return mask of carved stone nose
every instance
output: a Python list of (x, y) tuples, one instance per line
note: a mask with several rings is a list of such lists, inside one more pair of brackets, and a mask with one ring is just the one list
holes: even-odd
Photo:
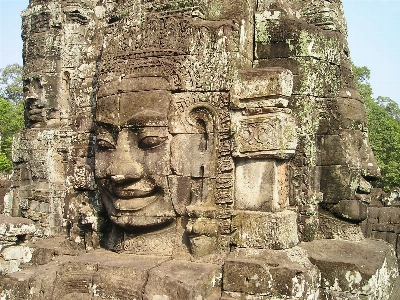
[(123, 130), (119, 134), (116, 147), (115, 152), (107, 172), (113, 182), (117, 183), (121, 183), (130, 180), (137, 180), (143, 177), (144, 171), (142, 164), (136, 160), (135, 155), (132, 151), (127, 131)]
[(126, 176), (124, 175), (113, 175), (112, 177), (111, 175), (111, 180), (117, 183), (122, 182), (126, 180)]
[(43, 104), (39, 102), (39, 99), (37, 95), (33, 94), (29, 94), (25, 99), (26, 103), (28, 104), (30, 109), (35, 108), (43, 108), (44, 106)]
[(379, 179), (382, 177), (381, 174), (377, 161), (373, 153), (370, 145), (368, 139), (365, 139), (362, 146), (360, 150), (362, 166), (361, 164), (362, 174), (362, 176), (368, 180), (369, 181), (371, 181)]
[(360, 179), (360, 183), (357, 191), (361, 193), (368, 194), (371, 192), (372, 186), (367, 180), (362, 177)]
[(143, 177), (144, 172), (143, 168), (141, 164), (135, 161), (131, 160), (125, 160), (116, 158), (111, 165), (108, 170), (108, 174), (113, 182), (117, 183), (121, 183), (130, 180), (139, 179)]

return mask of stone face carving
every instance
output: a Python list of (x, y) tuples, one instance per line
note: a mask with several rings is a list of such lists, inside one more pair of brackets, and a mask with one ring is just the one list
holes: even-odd
[[(96, 114), (97, 130), (96, 175), (102, 196), (103, 202), (110, 216), (115, 223), (123, 227), (153, 226), (167, 223), (175, 217), (168, 186), (168, 177), (171, 173), (170, 160), (171, 153), (170, 148), (172, 137), (168, 130), (168, 111), (171, 99), (171, 92), (164, 90), (133, 91), (136, 81), (145, 83), (153, 78), (123, 79), (127, 89), (124, 93), (98, 95), (97, 101), (98, 105)], [(107, 90), (112, 93), (112, 89)]]
[[(340, 1), (307, 0), (269, 1), (158, 1), (117, 0), (51, 1), (32, 0), (23, 15), (26, 129), (15, 138), (12, 214), (36, 221), (37, 235), (46, 236), (65, 231), (70, 242), (89, 251), (99, 246), (119, 253), (101, 250), (71, 258), (63, 258), (52, 267), (54, 275), (32, 279), (7, 277), (4, 282), (4, 296), (12, 295), (17, 289), (13, 282), (30, 287), (33, 296), (37, 292), (31, 286), (40, 286), (40, 293), (50, 299), (113, 297), (120, 299), (270, 299), (358, 299), (365, 296), (375, 299), (388, 294), (397, 274), (396, 261), (389, 247), (377, 241), (364, 240), (359, 223), (366, 218), (372, 179), (380, 174), (369, 144), (364, 104), (355, 87), (346, 39), (346, 28)], [(45, 245), (31, 257), (34, 263), (49, 263), (55, 254)], [(367, 273), (363, 268), (372, 256), (376, 258)], [(343, 258), (355, 252), (358, 259), (351, 263)]]

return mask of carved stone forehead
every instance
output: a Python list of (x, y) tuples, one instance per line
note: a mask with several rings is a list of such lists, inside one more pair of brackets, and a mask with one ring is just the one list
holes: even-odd
[(168, 82), (163, 78), (159, 77), (138, 77), (134, 78), (123, 78), (115, 80), (101, 86), (97, 96), (97, 100), (96, 121), (119, 126), (168, 126), (167, 117), (171, 99), (171, 94), (168, 90), (169, 86)]
[(170, 85), (168, 81), (164, 78), (160, 77), (147, 76), (145, 77), (121, 77), (101, 85), (97, 94), (97, 98), (100, 99), (100, 98), (121, 93), (134, 92), (142, 91), (159, 90), (170, 90)]

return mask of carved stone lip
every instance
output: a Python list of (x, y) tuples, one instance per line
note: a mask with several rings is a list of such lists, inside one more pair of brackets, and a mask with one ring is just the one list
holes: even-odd
[(154, 188), (148, 189), (127, 188), (121, 187), (117, 187), (113, 186), (111, 189), (112, 194), (119, 198), (124, 199), (139, 198), (148, 197), (154, 194)]
[(110, 193), (114, 195), (115, 197), (124, 199), (139, 198), (147, 197), (151, 196), (156, 193), (156, 186), (153, 181), (147, 178), (143, 178), (139, 180), (133, 179), (125, 178), (125, 176), (112, 176), (113, 180), (106, 180), (104, 183), (104, 187), (108, 189)]
[(136, 198), (128, 200), (126, 199), (113, 199), (113, 204), (116, 209), (120, 211), (134, 211), (139, 210), (145, 207), (158, 200), (159, 199), (159, 195), (155, 195), (150, 197), (142, 198)]

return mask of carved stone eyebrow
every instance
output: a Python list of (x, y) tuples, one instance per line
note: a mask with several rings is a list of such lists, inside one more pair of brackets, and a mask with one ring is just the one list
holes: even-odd
[(144, 126), (167, 126), (167, 118), (166, 114), (163, 114), (157, 111), (151, 110), (143, 110), (139, 111), (121, 125)]
[(96, 135), (106, 134), (110, 134), (115, 137), (117, 134), (119, 130), (119, 126), (114, 124), (107, 123), (101, 122), (96, 122)]

